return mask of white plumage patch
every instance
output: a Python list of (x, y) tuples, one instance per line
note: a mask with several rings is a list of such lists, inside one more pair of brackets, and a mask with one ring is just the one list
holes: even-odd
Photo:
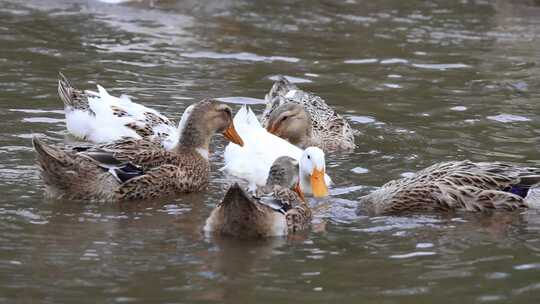
[(271, 236), (283, 236), (288, 234), (288, 228), (286, 219), (285, 215), (282, 214), (274, 211), (273, 216), (274, 218), (272, 222), (273, 223), (271, 228), (270, 235)]
[[(117, 140), (123, 137), (129, 137), (138, 139), (141, 137), (134, 130), (126, 126), (127, 124), (135, 125), (142, 128), (146, 126), (147, 122), (147, 113), (154, 114), (170, 124), (162, 123), (155, 125), (153, 129), (154, 135), (166, 135), (163, 144), (167, 150), (173, 147), (178, 137), (177, 130), (170, 122), (167, 118), (155, 110), (136, 103), (132, 102), (128, 96), (123, 95), (118, 98), (111, 95), (102, 86), (98, 85), (98, 92), (90, 91), (85, 92), (88, 96), (88, 106), (95, 115), (85, 111), (77, 110), (66, 110), (67, 130), (75, 136), (97, 143), (105, 143)], [(121, 112), (121, 116), (115, 115), (114, 109)]]
[[(255, 186), (261, 186), (265, 185), (271, 165), (279, 156), (288, 156), (300, 161), (303, 150), (293, 145), (287, 141), (268, 132), (262, 126), (253, 112), (250, 108), (244, 105), (237, 113), (234, 118), (234, 125), (244, 142), (243, 147), (230, 143), (226, 146), (224, 154), (225, 166), (221, 169), (230, 174), (248, 181), (251, 189)], [(307, 193), (311, 193), (311, 189), (301, 189)]]
[(538, 209), (540, 209), (540, 185), (537, 185), (531, 188), (530, 188), (525, 198), (525, 202), (529, 208)]
[(285, 94), (285, 98), (292, 99), (293, 99), (298, 90), (291, 90), (286, 93), (288, 94)]

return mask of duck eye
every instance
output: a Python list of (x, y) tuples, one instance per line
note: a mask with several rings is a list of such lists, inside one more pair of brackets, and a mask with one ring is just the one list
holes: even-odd
[(311, 159), (310, 155), (308, 155), (307, 158), (310, 159)]
[(281, 120), (283, 121), (287, 119), (289, 117), (287, 116), (283, 116)]

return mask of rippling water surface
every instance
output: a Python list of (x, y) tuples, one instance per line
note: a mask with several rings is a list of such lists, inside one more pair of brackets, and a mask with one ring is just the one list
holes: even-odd
[[(455, 214), (443, 216), (377, 217), (355, 216), (356, 199), (388, 180), (409, 174), (434, 162), (459, 159), (506, 161), (540, 166), (540, 7), (533, 1), (317, 1), (142, 1), (120, 4), (94, 0), (50, 0), (4, 1), (0, 2), (0, 283), (0, 303), (192, 302), (271, 303), (307, 302), (363, 303), (532, 303), (540, 299), (540, 215), (533, 211), (495, 215)], [(349, 155), (328, 155), (328, 167), (336, 182), (330, 205), (317, 206), (316, 226), (310, 233), (292, 238), (255, 242), (207, 239), (200, 233), (204, 220), (222, 196), (228, 181), (219, 171), (224, 143), (220, 138), (214, 143), (212, 182), (208, 191), (174, 200), (141, 205), (98, 205), (44, 200), (30, 141), (32, 134), (39, 134), (51, 141), (67, 141), (62, 106), (56, 92), (56, 72), (63, 71), (78, 87), (93, 88), (98, 82), (116, 94), (125, 93), (177, 120), (187, 105), (206, 97), (218, 97), (229, 103), (252, 103), (257, 110), (276, 75), (284, 74), (307, 90), (315, 91), (349, 119), (358, 132), (356, 151)]]

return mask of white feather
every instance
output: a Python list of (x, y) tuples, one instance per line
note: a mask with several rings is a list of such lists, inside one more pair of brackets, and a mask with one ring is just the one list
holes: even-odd
[(273, 212), (274, 221), (273, 219), (272, 224), (270, 235), (273, 236), (283, 236), (288, 234), (288, 227), (286, 219), (286, 216), (282, 214), (277, 212)]
[[(300, 161), (303, 153), (303, 150), (291, 144), (287, 141), (268, 132), (264, 129), (251, 109), (244, 105), (235, 116), (233, 121), (235, 128), (244, 142), (244, 146), (242, 147), (230, 142), (225, 149), (224, 156), (225, 165), (222, 169), (228, 173), (237, 177), (247, 180), (251, 189), (256, 187), (265, 185), (271, 165), (279, 156), (288, 156)], [(311, 189), (301, 189), (307, 193), (311, 193)]]
[[(153, 135), (164, 134), (168, 135), (163, 141), (165, 148), (170, 149), (175, 145), (179, 137), (177, 128), (173, 127), (168, 119), (155, 110), (133, 102), (124, 94), (120, 98), (110, 95), (103, 86), (97, 85), (98, 92), (88, 90), (85, 92), (88, 96), (88, 103), (89, 107), (95, 115), (85, 111), (66, 109), (66, 114), (67, 128), (69, 132), (76, 136), (95, 143), (106, 143), (120, 139), (123, 137), (140, 138), (140, 136), (132, 129), (126, 126), (126, 124), (134, 124), (143, 128), (146, 123), (146, 117), (145, 113), (152, 113), (160, 117), (170, 124), (162, 123), (153, 127)], [(120, 117), (114, 115), (113, 107), (124, 111), (127, 115)]]
[(532, 209), (540, 209), (540, 185), (538, 184), (529, 189), (528, 193), (524, 200), (527, 206)]

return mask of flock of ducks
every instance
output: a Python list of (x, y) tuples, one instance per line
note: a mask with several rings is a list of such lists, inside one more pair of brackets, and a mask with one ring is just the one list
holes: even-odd
[[(59, 147), (47, 144), (37, 137), (32, 139), (47, 197), (100, 202), (113, 202), (174, 197), (184, 193), (203, 191), (208, 186), (210, 173), (209, 150), (211, 140), (215, 134), (222, 134), (229, 142), (224, 151), (224, 172), (247, 182), (247, 187), (234, 183), (207, 219), (204, 231), (211, 234), (239, 237), (265, 237), (285, 235), (310, 228), (311, 211), (304, 195), (309, 194), (315, 197), (327, 197), (332, 181), (326, 170), (324, 154), (355, 150), (354, 132), (346, 119), (334, 111), (322, 98), (300, 89), (283, 77), (279, 77), (265, 98), (266, 108), (259, 119), (249, 107), (243, 105), (234, 116), (231, 107), (213, 99), (205, 99), (187, 107), (177, 125), (159, 112), (133, 102), (127, 96), (113, 97), (99, 84), (97, 92), (74, 88), (67, 78), (60, 74), (57, 91), (64, 104), (68, 132), (89, 144)], [(505, 163), (476, 163), (468, 161), (455, 161), (436, 164), (418, 172), (413, 176), (389, 182), (368, 195), (360, 198), (359, 208), (371, 214), (380, 215), (428, 212), (508, 210), (540, 206), (540, 168), (518, 166)]]

